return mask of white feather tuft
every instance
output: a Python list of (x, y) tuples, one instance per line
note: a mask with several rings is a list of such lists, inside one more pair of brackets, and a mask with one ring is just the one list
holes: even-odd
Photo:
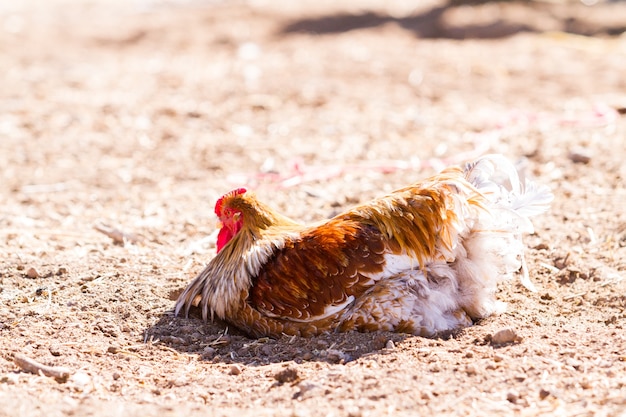
[[(547, 211), (553, 196), (548, 187), (538, 185), (528, 180), (522, 183), (514, 166), (501, 155), (488, 155), (466, 165), (465, 177), (482, 194), (487, 198), (488, 215), (482, 215), (471, 230), (463, 244), (464, 253), (459, 252), (456, 263), (459, 282), (465, 293), (465, 300), (462, 305), (472, 317), (483, 317), (496, 311), (495, 299), (493, 295), (498, 281), (503, 278), (510, 278), (516, 272), (521, 270), (520, 283), (531, 291), (537, 291), (530, 279), (524, 256), (523, 233), (533, 233), (533, 226), (529, 218)], [(476, 277), (480, 277), (480, 281), (476, 282)]]
[(543, 185), (537, 185), (537, 184), (526, 179), (523, 192), (512, 203), (512, 209), (522, 216), (529, 217), (537, 215), (547, 211), (554, 197), (548, 187)]

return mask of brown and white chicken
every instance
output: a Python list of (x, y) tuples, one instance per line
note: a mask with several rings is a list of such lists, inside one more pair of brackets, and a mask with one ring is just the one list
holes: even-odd
[(496, 284), (521, 270), (521, 281), (528, 289), (533, 289), (524, 260), (522, 234), (534, 232), (529, 218), (547, 210), (552, 199), (549, 189), (526, 181), (522, 184), (513, 165), (500, 155), (488, 155), (462, 167), (451, 167), (434, 176), (313, 225), (303, 225), (280, 214), (258, 200), (255, 195), (241, 188), (227, 193), (216, 202), (215, 211), (223, 225), (218, 235), (217, 254), (178, 298), (174, 312), (187, 314), (192, 306), (201, 307), (203, 319), (216, 316), (252, 336), (309, 335), (335, 331), (396, 331), (426, 336), (471, 325), (473, 321), (503, 311), (505, 304), (496, 300)]

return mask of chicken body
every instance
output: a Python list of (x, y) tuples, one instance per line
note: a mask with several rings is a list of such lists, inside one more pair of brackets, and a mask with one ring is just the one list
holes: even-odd
[(319, 224), (306, 226), (279, 214), (257, 200), (253, 194), (240, 189), (227, 194), (218, 201), (216, 212), (225, 225), (218, 240), (218, 254), (183, 292), (177, 301), (175, 311), (188, 313), (191, 306), (200, 306), (204, 319), (216, 316), (254, 336), (279, 336), (283, 334), (306, 336), (332, 331), (397, 331), (426, 336), (471, 325), (473, 321), (504, 310), (505, 304), (497, 301), (495, 295), (497, 283), (521, 270), (522, 283), (532, 290), (523, 255), (522, 234), (534, 231), (528, 218), (548, 209), (553, 194), (545, 187), (538, 187), (528, 181), (522, 185), (514, 168), (503, 156), (489, 155), (465, 166), (449, 168), (437, 175), (345, 212)]

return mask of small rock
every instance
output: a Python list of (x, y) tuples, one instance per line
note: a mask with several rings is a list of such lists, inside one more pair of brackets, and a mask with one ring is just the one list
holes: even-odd
[(39, 297), (45, 297), (49, 296), (50, 293), (48, 288), (46, 287), (40, 287), (42, 288), (38, 288), (35, 292), (35, 295)]
[(85, 390), (91, 382), (92, 380), (91, 376), (83, 372), (77, 372), (70, 376), (70, 382), (74, 384), (74, 389), (81, 392)]
[(59, 276), (63, 275), (68, 273), (68, 269), (65, 267), (60, 267), (57, 271), (56, 275)]
[(306, 352), (302, 355), (302, 359), (308, 361), (312, 359), (314, 355), (310, 352)]
[(517, 393), (512, 391), (512, 392), (507, 393), (507, 397), (506, 398), (509, 402), (514, 404), (518, 401), (519, 397), (519, 393), (518, 395)]
[(118, 353), (120, 348), (118, 346), (112, 345), (108, 347), (107, 350), (108, 353), (114, 354)]
[(494, 362), (502, 362), (504, 359), (504, 357), (500, 355), (496, 354), (495, 354), (493, 358), (494, 360)]
[(229, 374), (232, 375), (239, 375), (242, 373), (243, 369), (240, 364), (232, 364), (229, 370)]
[(546, 398), (551, 395), (551, 392), (547, 390), (542, 388), (539, 392), (539, 398), (542, 400)]
[(26, 275), (29, 278), (34, 279), (40, 277), (40, 275), (38, 272), (35, 268), (32, 267), (27, 270)]
[(326, 358), (329, 362), (334, 363), (340, 363), (345, 362), (347, 361), (347, 357), (345, 353), (339, 350), (335, 349), (328, 349), (326, 352)]
[(294, 382), (300, 379), (297, 369), (294, 367), (289, 367), (278, 372), (274, 375), (274, 379), (275, 379), (281, 384), (287, 383)]
[(393, 340), (388, 340), (385, 346), (386, 349), (391, 350), (395, 349), (395, 342), (394, 344)]
[(202, 353), (203, 351), (202, 355), (207, 358), (213, 358), (216, 352), (216, 349), (210, 346), (206, 346), (203, 350)]
[(578, 148), (576, 149), (572, 149), (569, 153), (568, 157), (572, 162), (577, 163), (588, 164), (591, 160), (592, 158), (590, 153), (588, 149), (582, 148)]
[(468, 376), (472, 376), (477, 374), (477, 371), (475, 366), (473, 365), (467, 365), (465, 369), (465, 371)]
[(49, 347), (49, 352), (50, 352), (52, 356), (61, 356), (61, 351), (58, 345), (53, 345)]
[(494, 334), (491, 338), (491, 343), (497, 345), (509, 343), (521, 341), (521, 337), (518, 336), (514, 329), (510, 328), (507, 328), (500, 330)]
[(112, 374), (112, 378), (115, 380), (119, 380), (121, 377), (121, 375), (119, 373), (115, 372)]

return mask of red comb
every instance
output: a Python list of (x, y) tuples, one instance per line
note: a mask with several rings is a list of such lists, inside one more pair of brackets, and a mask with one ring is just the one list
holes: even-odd
[(215, 213), (218, 217), (220, 216), (222, 211), (222, 207), (224, 199), (243, 194), (247, 191), (245, 188), (238, 188), (227, 193), (218, 199), (215, 205)]

